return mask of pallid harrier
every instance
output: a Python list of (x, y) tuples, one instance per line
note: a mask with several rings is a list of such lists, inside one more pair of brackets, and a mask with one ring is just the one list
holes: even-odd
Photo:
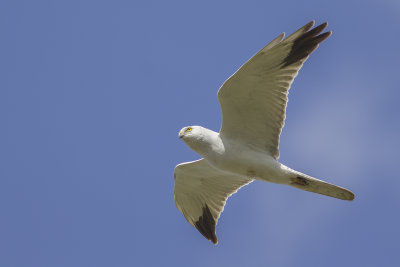
[(179, 133), (179, 137), (192, 149), (203, 157), (202, 159), (177, 165), (174, 172), (175, 182), (174, 197), (176, 206), (192, 226), (196, 227), (204, 237), (217, 244), (216, 225), (228, 197), (234, 193), (243, 186), (249, 184), (253, 179), (288, 185), (304, 190), (350, 201), (354, 199), (354, 194), (347, 189), (330, 184), (294, 170), (278, 162), (279, 154), (278, 150), (280, 133), (284, 124), (288, 92), (292, 82), (305, 61), (321, 42), (331, 35), (331, 31), (320, 34), (328, 24), (324, 23), (310, 30), (314, 24), (314, 20), (283, 40), (284, 32), (277, 37), (242, 66), (231, 77), (226, 80), (218, 92), (218, 97), (222, 110), (223, 119), (221, 128), (219, 133), (199, 126), (184, 127)]

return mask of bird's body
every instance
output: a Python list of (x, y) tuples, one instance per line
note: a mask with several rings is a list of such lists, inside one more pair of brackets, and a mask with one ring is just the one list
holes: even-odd
[(190, 126), (194, 131), (198, 131), (201, 138), (191, 138), (185, 139), (186, 143), (189, 147), (200, 155), (213, 167), (217, 169), (229, 173), (249, 177), (253, 179), (283, 184), (288, 183), (290, 175), (290, 169), (277, 161), (270, 155), (263, 151), (250, 147), (246, 144), (230, 140), (225, 138), (218, 133), (200, 126)]
[(179, 133), (179, 137), (193, 150), (204, 158), (197, 161), (183, 163), (176, 166), (175, 171), (175, 202), (177, 207), (183, 214), (190, 224), (197, 228), (204, 236), (215, 244), (218, 242), (215, 232), (217, 222), (228, 197), (242, 187), (255, 179), (270, 182), (292, 186), (303, 190), (325, 195), (344, 200), (354, 200), (354, 194), (346, 189), (317, 179), (292, 169), (278, 162), (279, 154), (279, 137), (284, 124), (288, 92), (292, 82), (309, 55), (317, 48), (319, 43), (331, 35), (331, 31), (320, 34), (327, 25), (326, 22), (310, 30), (315, 22), (310, 22), (285, 39), (283, 34), (276, 38), (248, 61), (233, 75), (225, 82), (218, 92), (218, 99), (221, 105), (223, 117), (222, 127), (219, 133), (200, 126), (184, 127)]

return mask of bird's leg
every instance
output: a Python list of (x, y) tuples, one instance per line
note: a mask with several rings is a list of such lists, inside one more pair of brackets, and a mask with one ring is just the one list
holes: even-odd
[(309, 184), (307, 180), (305, 178), (299, 177), (294, 177), (296, 178), (291, 178), (289, 179), (293, 182), (291, 183), (294, 184), (302, 186), (307, 186)]

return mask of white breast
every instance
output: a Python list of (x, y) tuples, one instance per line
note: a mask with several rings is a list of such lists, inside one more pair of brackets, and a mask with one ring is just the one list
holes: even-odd
[(210, 151), (205, 155), (203, 155), (208, 162), (213, 166), (221, 170), (232, 173), (237, 174), (255, 179), (273, 182), (276, 183), (286, 183), (287, 179), (286, 180), (287, 175), (284, 166), (277, 162), (274, 158), (263, 151), (256, 150), (246, 144), (242, 144), (235, 142), (231, 142), (228, 140), (221, 140), (220, 144), (223, 144), (223, 149), (219, 146), (215, 146), (216, 149)]

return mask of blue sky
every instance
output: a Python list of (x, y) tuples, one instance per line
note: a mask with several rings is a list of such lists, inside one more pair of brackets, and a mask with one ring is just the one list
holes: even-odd
[[(400, 213), (398, 137), (400, 132), (399, 111), (400, 3), (395, 0), (371, 1), (133, 1), (1, 1), (0, 6), (0, 124), (0, 266), (283, 266), (399, 266)], [(219, 86), (243, 63), (281, 32), (291, 33), (313, 19), (319, 24), (327, 20), (333, 33), (308, 60), (295, 81), (290, 92), (286, 124), (281, 137), (281, 162), (297, 170), (348, 188), (356, 193), (356, 201), (346, 202), (270, 183), (254, 182), (230, 198), (217, 227), (218, 245), (214, 246), (189, 225), (175, 207), (173, 199), (173, 169), (176, 164), (200, 158), (176, 137), (179, 129), (187, 125), (200, 125), (219, 131), (221, 114), (216, 95)]]

